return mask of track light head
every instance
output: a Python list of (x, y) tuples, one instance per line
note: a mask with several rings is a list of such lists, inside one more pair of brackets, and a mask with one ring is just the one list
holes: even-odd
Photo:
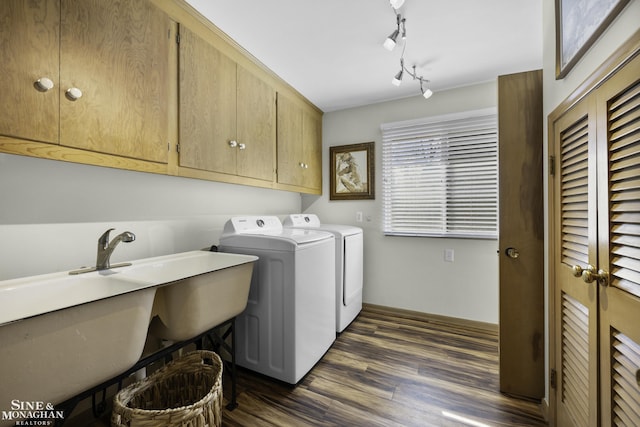
[(396, 86), (400, 86), (402, 81), (403, 73), (403, 69), (401, 69), (395, 76), (393, 80), (392, 79), (392, 84)]
[(395, 48), (396, 44), (396, 40), (399, 34), (399, 30), (396, 29), (387, 37), (383, 44), (383, 45), (387, 50), (391, 51)]
[(404, 24), (405, 20), (402, 18), (401, 14), (397, 13), (396, 16), (396, 28), (387, 38), (384, 42), (383, 45), (387, 50), (391, 51), (395, 48), (398, 35), (400, 34), (400, 26), (402, 22), (403, 28), (403, 39), (406, 38), (406, 29), (404, 29)]
[(423, 82), (429, 83), (429, 81), (428, 80), (424, 80), (421, 76), (420, 79), (420, 87), (422, 95), (425, 99), (429, 99), (433, 94), (433, 91), (429, 88), (424, 89), (423, 84)]

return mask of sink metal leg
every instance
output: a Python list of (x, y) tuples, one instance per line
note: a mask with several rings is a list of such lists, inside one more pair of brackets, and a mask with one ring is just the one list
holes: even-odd
[(105, 387), (102, 391), (102, 397), (99, 403), (96, 400), (96, 396), (98, 392), (92, 394), (92, 411), (95, 418), (99, 418), (106, 413), (107, 406), (106, 397), (106, 393), (107, 389)]
[(231, 356), (231, 366), (232, 388), (232, 394), (230, 403), (227, 405), (227, 409), (234, 410), (238, 405), (236, 398), (237, 398), (237, 388), (236, 390), (237, 382), (236, 357), (235, 351), (236, 347), (235, 321), (235, 316), (231, 321), (230, 330), (231, 332), (232, 348), (230, 352)]
[[(237, 375), (235, 351), (236, 346), (235, 327), (235, 317), (214, 328), (207, 336), (211, 343), (215, 352), (219, 354), (224, 364), (225, 370), (231, 378), (231, 396), (230, 401), (226, 407), (229, 410), (233, 410), (238, 406), (237, 399)], [(231, 339), (231, 346), (228, 342), (229, 336)]]

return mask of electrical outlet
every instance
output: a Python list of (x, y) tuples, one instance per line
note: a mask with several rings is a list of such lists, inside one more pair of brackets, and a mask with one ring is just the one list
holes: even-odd
[(359, 211), (357, 211), (356, 214), (356, 222), (363, 222), (363, 212)]
[(444, 260), (447, 262), (454, 262), (454, 249), (445, 249), (444, 256)]

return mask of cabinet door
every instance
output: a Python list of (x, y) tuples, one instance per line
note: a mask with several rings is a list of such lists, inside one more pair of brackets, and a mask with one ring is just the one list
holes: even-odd
[(184, 26), (180, 26), (179, 67), (179, 133), (180, 153), (179, 160), (180, 166), (203, 170), (232, 174), (236, 174), (236, 157), (238, 150), (231, 142), (236, 140), (236, 63), (222, 53), (209, 43)]
[[(5, 109), (0, 116), (0, 134), (19, 138), (52, 143), (58, 143), (59, 67), (59, 0), (49, 0), (27, 1), (21, 0), (1, 0), (0, 5), (0, 50), (2, 57), (0, 64), (0, 91)], [(55, 86), (49, 90), (37, 90), (33, 83), (42, 78), (48, 78)]]
[(322, 130), (321, 115), (306, 111), (303, 114), (303, 133), (302, 137), (304, 154), (303, 183), (304, 187), (316, 190), (320, 190), (322, 186)]
[(275, 165), (276, 129), (276, 113), (275, 90), (266, 83), (241, 66), (237, 66), (237, 140), (238, 144), (237, 163), (237, 175), (260, 179), (273, 182)]
[(304, 166), (303, 158), (302, 129), (302, 110), (296, 103), (284, 96), (278, 93), (277, 106), (277, 167), (278, 183), (299, 186), (303, 186), (303, 179), (302, 170)]
[[(171, 24), (167, 15), (145, 0), (125, 0), (117, 2), (107, 2), (100, 0), (61, 0), (60, 117), (60, 143), (67, 146), (123, 156), (165, 163), (168, 157), (169, 89), (170, 46), (174, 38), (170, 33)], [(78, 88), (83, 95), (75, 101), (65, 95), (70, 88)]]

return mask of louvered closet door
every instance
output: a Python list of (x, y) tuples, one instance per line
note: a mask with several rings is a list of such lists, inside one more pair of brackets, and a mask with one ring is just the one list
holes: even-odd
[(587, 98), (554, 123), (556, 170), (554, 181), (554, 208), (555, 228), (554, 233), (556, 285), (555, 304), (555, 325), (556, 329), (555, 362), (557, 374), (556, 403), (558, 426), (573, 426), (577, 427), (596, 426), (598, 416), (597, 395), (598, 350), (597, 295), (597, 284), (588, 284), (574, 274), (574, 266), (585, 269), (588, 264), (597, 265), (597, 229), (595, 131), (595, 104), (592, 99)]
[(598, 268), (610, 273), (608, 286), (600, 286), (600, 312), (601, 414), (602, 426), (640, 426), (640, 56), (598, 90), (598, 166), (599, 256), (600, 264)]

